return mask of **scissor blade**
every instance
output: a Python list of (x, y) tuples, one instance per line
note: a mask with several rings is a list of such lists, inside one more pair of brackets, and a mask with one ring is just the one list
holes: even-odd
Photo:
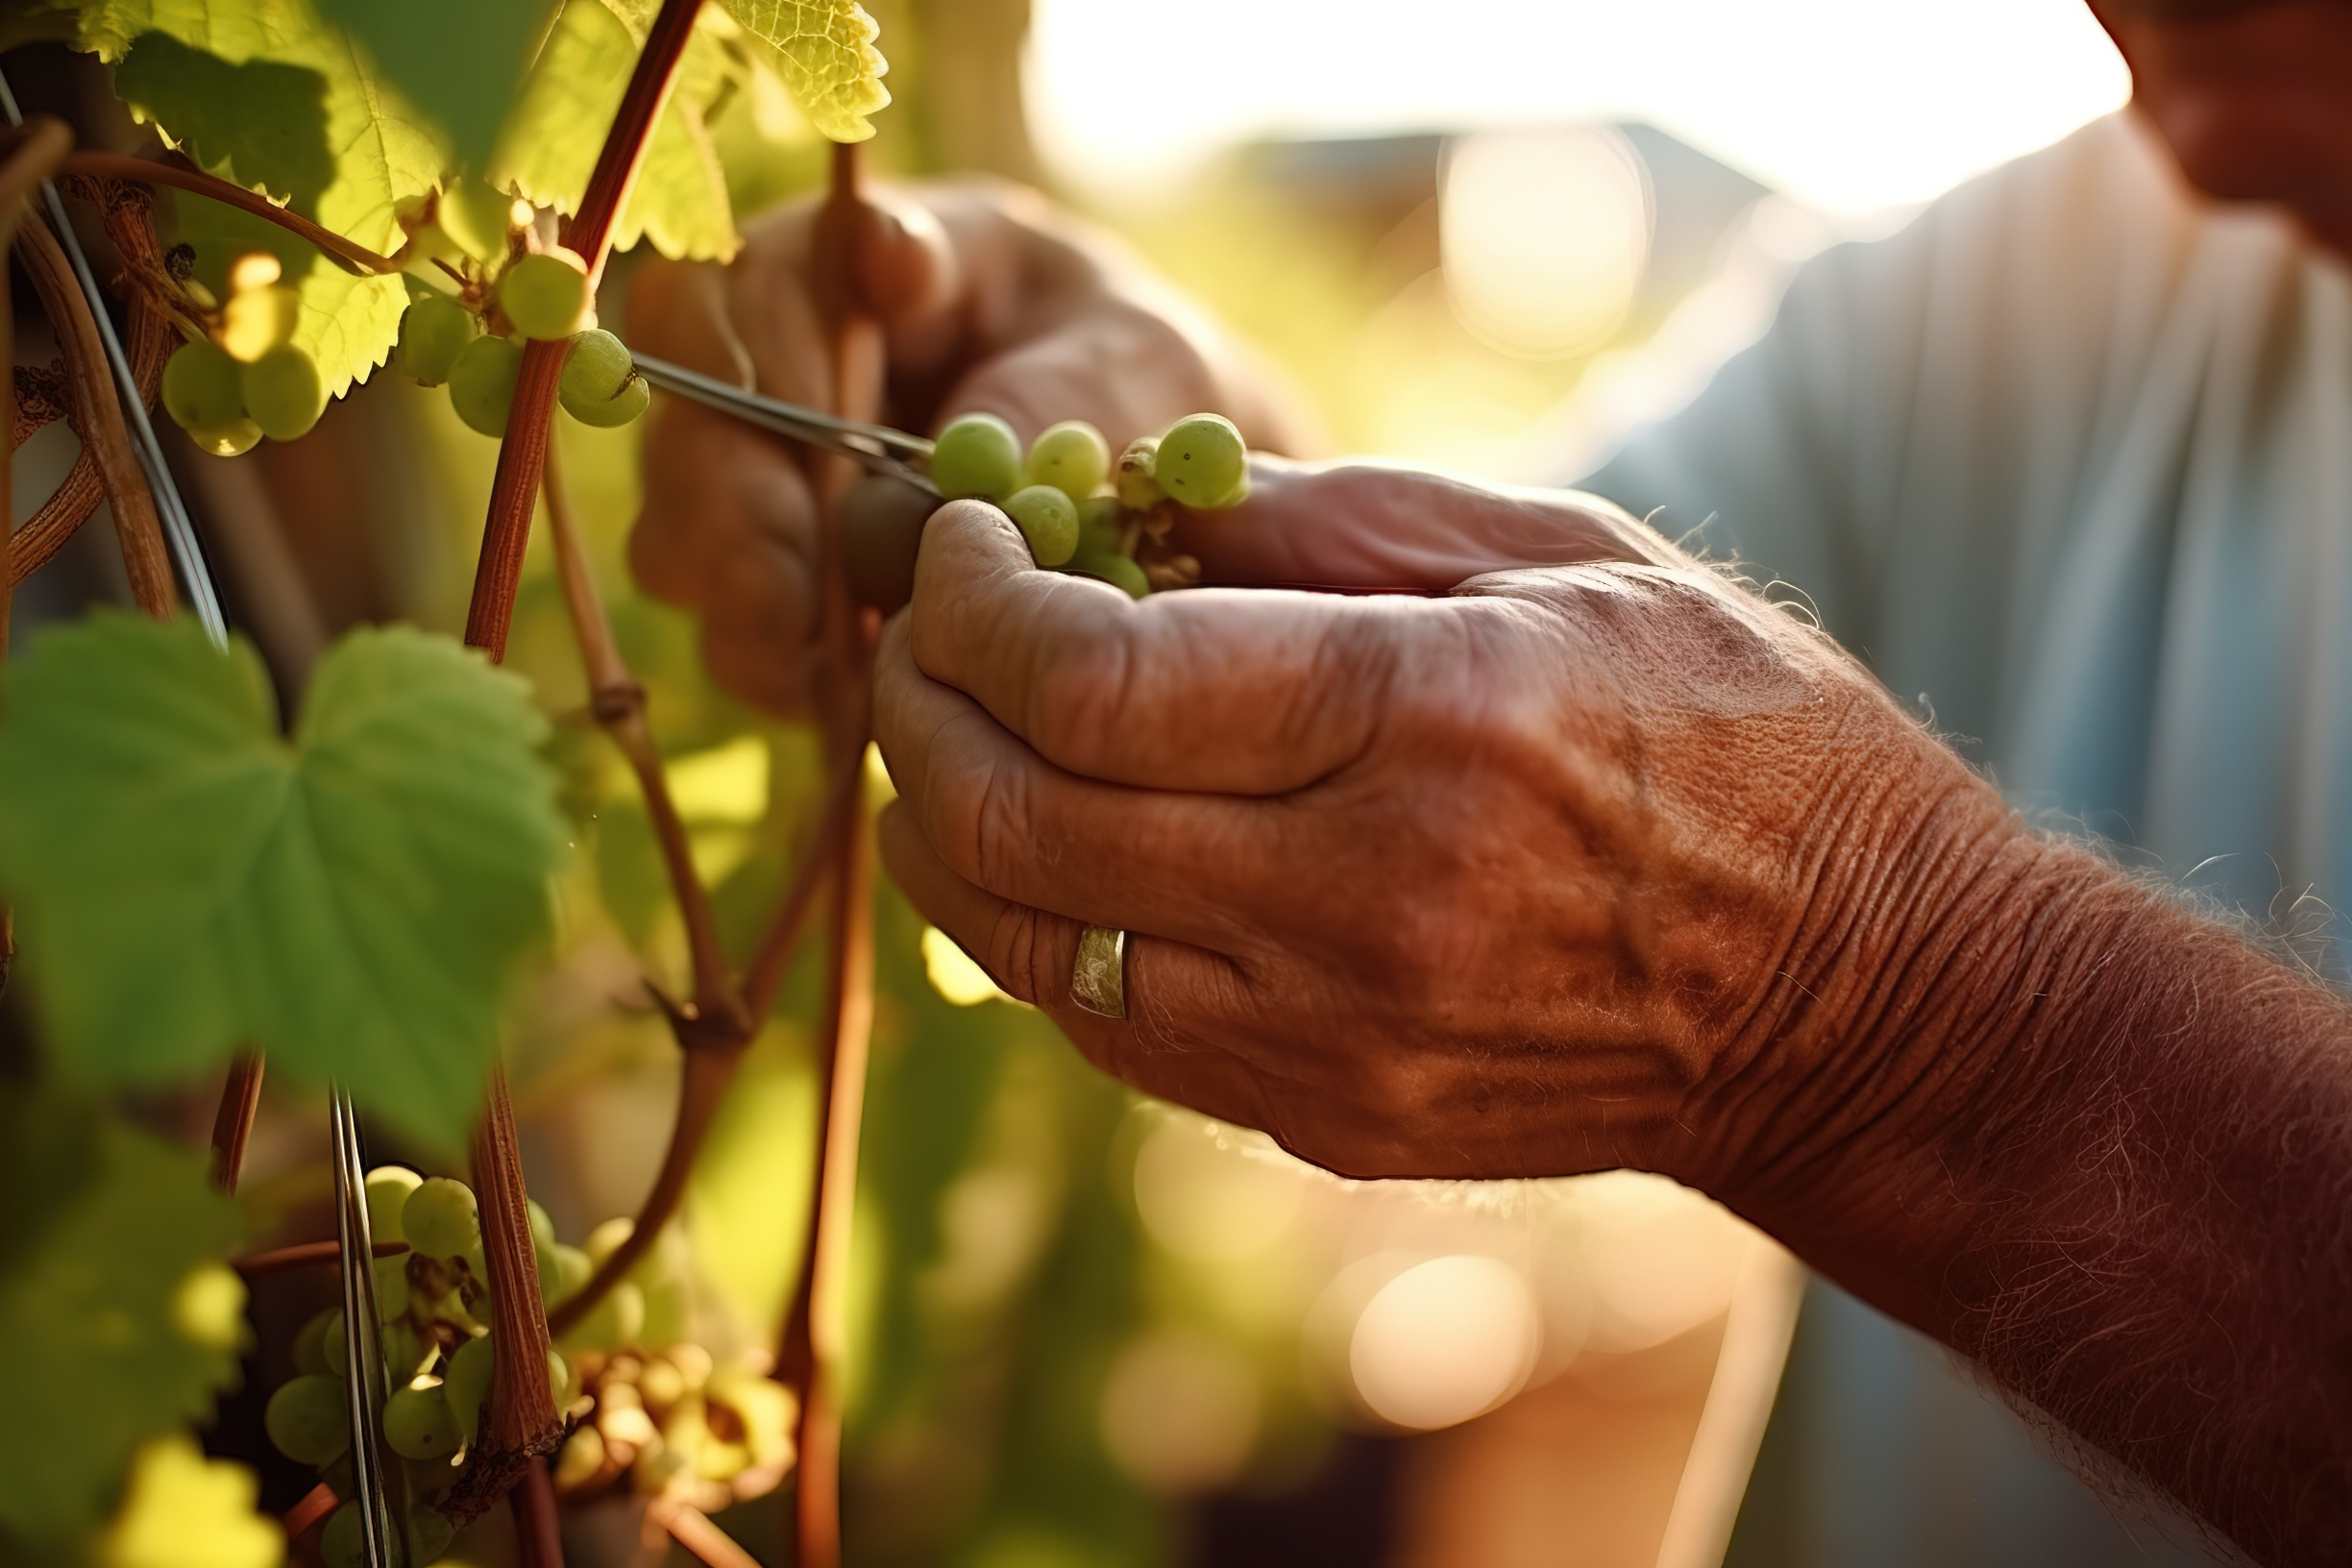
[(652, 384), (760, 427), (857, 462), (870, 471), (888, 475), (935, 496), (940, 493), (929, 478), (904, 461), (909, 457), (928, 458), (932, 449), (930, 440), (887, 427), (860, 422), (745, 390), (719, 380), (656, 357), (634, 355), (635, 367)]
[(349, 1096), (338, 1088), (331, 1091), (331, 1148), (336, 1204), (346, 1357), (345, 1384), (352, 1440), (350, 1453), (368, 1568), (395, 1568), (404, 1558), (404, 1512), (397, 1501), (406, 1493), (401, 1480), (389, 1474), (379, 1440), (386, 1386), (370, 1220), (367, 1209), (355, 1115)]

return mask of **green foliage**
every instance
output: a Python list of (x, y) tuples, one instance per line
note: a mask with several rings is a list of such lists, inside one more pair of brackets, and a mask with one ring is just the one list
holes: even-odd
[(15, 668), (0, 739), (0, 872), (21, 908), (57, 1062), (70, 1075), (104, 1084), (158, 1083), (199, 1071), (250, 1042), (297, 1082), (342, 1081), (361, 1102), (419, 1139), (450, 1147), (478, 1104), (508, 964), (544, 928), (547, 878), (564, 840), (548, 770), (532, 750), (545, 730), (521, 683), (447, 640), (402, 628), (355, 631), (320, 661), (292, 744), (281, 739), (259, 662), (245, 644), (218, 654), (195, 626), (104, 614), (43, 637)]
[(233, 1461), (208, 1459), (189, 1437), (176, 1434), (149, 1443), (135, 1458), (124, 1507), (87, 1556), (92, 1568), (274, 1568), (283, 1560), (285, 1542), (281, 1525), (257, 1512), (257, 1481), (252, 1471)]
[(873, 45), (877, 26), (856, 0), (722, 0), (727, 10), (745, 29), (777, 50), (785, 62), (785, 77), (796, 100), (821, 134), (837, 141), (855, 142), (872, 136), (873, 129), (866, 117), (889, 104), (891, 96), (880, 81), (889, 65)]
[(239, 255), (263, 250), (280, 257), (285, 281), (295, 288), (301, 307), (291, 342), (310, 355), (330, 395), (340, 396), (388, 357), (409, 295), (400, 276), (362, 277), (344, 271), (301, 238), (261, 218), (198, 196), (176, 192), (176, 237), (196, 248), (197, 278), (217, 295), (226, 294), (228, 266)]
[(184, 1300), (188, 1286), (216, 1270), (235, 1233), (235, 1210), (207, 1184), (201, 1163), (65, 1096), (0, 1087), (0, 1174), (12, 1197), (0, 1243), (0, 1342), (23, 1348), (12, 1370), (9, 1419), (0, 1425), (0, 1530), (37, 1539), (66, 1537), (89, 1529), (107, 1514), (135, 1446), (208, 1412), (214, 1394), (237, 1377), (236, 1350), (208, 1325), (189, 1322)]
[(551, 8), (540, 0), (404, 0), (395, 6), (377, 0), (319, 0), (323, 11), (365, 45), (381, 70), (446, 131), (457, 160), (478, 169), (488, 156), (530, 54), (544, 33)]

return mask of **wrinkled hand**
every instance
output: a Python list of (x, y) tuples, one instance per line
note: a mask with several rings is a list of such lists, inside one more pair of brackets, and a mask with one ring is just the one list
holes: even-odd
[[(857, 236), (856, 269), (888, 337), (892, 425), (925, 431), (961, 413), (981, 409), (1005, 416), (1025, 438), (1061, 418), (1090, 418), (1115, 446), (1204, 408), (1229, 413), (1256, 446), (1293, 451), (1305, 438), (1265, 374), (1198, 322), (1106, 243), (1076, 229), (1029, 193), (977, 184), (870, 198), (874, 212)], [(803, 713), (810, 707), (808, 650), (818, 634), (820, 526), (806, 450), (683, 400), (660, 399), (647, 443), (645, 508), (630, 540), (630, 566), (649, 592), (698, 612), (708, 668), (724, 688), (773, 713)], [(835, 407), (827, 326), (814, 255), (818, 208), (802, 203), (750, 228), (744, 253), (728, 267), (654, 262), (639, 277), (630, 300), (629, 333), (643, 351), (798, 404)]]
[[(1133, 601), (1099, 583), (1034, 570), (1017, 533), (992, 507), (959, 502), (928, 525), (912, 606), (886, 626), (877, 674), (877, 735), (900, 796), (882, 821), (885, 859), (908, 895), (1015, 995), (1042, 1007), (1097, 1064), (1140, 1089), (1267, 1132), (1303, 1158), (1351, 1175), (1509, 1176), (1642, 1165), (1719, 1189), (1797, 1148), (1854, 1098), (1856, 1029), (1902, 1030), (1899, 1008), (1867, 1000), (1926, 938), (1898, 916), (1933, 873), (1948, 895), (2017, 831), (1997, 797), (1832, 644), (1602, 505), (1383, 469), (1266, 466), (1248, 508), (1188, 523), (1186, 540), (1224, 580), (1444, 588), (1476, 565), (1570, 563), (1475, 577), (1442, 598), (1200, 590)], [(1068, 978), (1085, 923), (1130, 930), (1123, 1022), (1075, 1008)]]

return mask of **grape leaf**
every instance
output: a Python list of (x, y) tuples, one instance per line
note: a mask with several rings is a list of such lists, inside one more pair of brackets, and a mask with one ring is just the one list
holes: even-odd
[(175, 191), (176, 237), (195, 247), (196, 277), (220, 297), (226, 297), (228, 268), (235, 257), (254, 251), (269, 251), (281, 258), (284, 281), (295, 288), (302, 306), (292, 341), (311, 355), (331, 395), (338, 397), (387, 360), (396, 342), (408, 293), (400, 276), (361, 277), (346, 272), (298, 236), (259, 217), (192, 194)]
[[(0, 1342), (12, 1347), (9, 1419), (0, 1425), (0, 1527), (38, 1539), (75, 1533), (99, 1522), (111, 1505), (129, 1457), (138, 1443), (208, 1414), (214, 1393), (233, 1384), (239, 1369), (234, 1345), (188, 1338), (175, 1308), (184, 1285), (200, 1271), (216, 1272), (237, 1228), (234, 1207), (208, 1184), (201, 1162), (55, 1091), (37, 1093), (0, 1089), (0, 1180), (15, 1203), (44, 1209), (45, 1223), (15, 1235), (0, 1253)], [(63, 1177), (50, 1158), (66, 1151)]]
[(252, 1471), (234, 1461), (208, 1459), (190, 1437), (176, 1434), (148, 1443), (135, 1458), (124, 1506), (90, 1556), (93, 1568), (276, 1568), (284, 1557), (285, 1534), (278, 1522), (256, 1512), (259, 1482)]
[(195, 1073), (251, 1042), (295, 1082), (341, 1081), (362, 1104), (438, 1149), (454, 1147), (478, 1106), (492, 1056), (502, 986), (513, 959), (546, 925), (548, 877), (565, 840), (549, 770), (532, 749), (546, 729), (520, 681), (448, 640), (399, 627), (355, 631), (320, 660), (292, 743), (279, 738), (268, 686), (250, 646), (216, 653), (191, 623), (161, 625), (109, 612), (46, 635), (14, 666), (0, 738), (0, 878), (18, 901), (27, 955), (60, 1067), (97, 1084), (154, 1083)]
[(115, 65), (115, 87), (135, 117), (152, 123), (208, 170), (298, 208), (327, 228), (372, 249), (390, 252), (402, 241), (399, 214), (433, 189), (450, 161), (441, 133), (377, 72), (347, 32), (324, 22), (306, 0), (85, 0), (79, 42)]
[[(488, 171), (492, 183), (566, 215), (576, 212), (639, 54), (654, 8), (623, 0), (566, 0), (503, 127)], [(654, 128), (638, 176), (613, 230), (613, 244), (622, 250), (648, 236), (665, 256), (728, 260), (740, 247), (722, 170), (711, 143), (704, 115), (738, 84), (744, 68), (727, 40), (732, 25), (705, 11), (686, 47), (671, 95)]]
[(892, 98), (880, 80), (889, 66), (873, 43), (878, 26), (856, 0), (723, 0), (725, 9), (747, 31), (774, 48), (783, 57), (785, 81), (812, 123), (825, 135), (840, 142), (861, 141), (874, 135), (867, 116), (888, 105)]
[[(533, 47), (546, 28), (550, 8), (539, 0), (406, 0), (395, 5), (377, 0), (319, 0), (327, 17), (365, 43), (382, 75), (393, 81), (449, 135), (456, 158), (471, 168), (482, 168)], [(452, 48), (452, 39), (463, 39), (463, 47)]]

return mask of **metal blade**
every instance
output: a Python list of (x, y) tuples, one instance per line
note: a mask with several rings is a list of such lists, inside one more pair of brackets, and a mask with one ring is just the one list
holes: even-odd
[(331, 1090), (331, 1115), (346, 1354), (345, 1389), (351, 1425), (351, 1458), (368, 1568), (395, 1568), (404, 1560), (404, 1476), (385, 1460), (380, 1439), (382, 1406), (387, 1394), (370, 1219), (367, 1209), (356, 1119), (349, 1095), (338, 1087)]
[(933, 445), (930, 440), (887, 427), (848, 419), (742, 389), (717, 379), (655, 357), (634, 354), (635, 367), (651, 384), (814, 447), (848, 458), (874, 473), (885, 474), (936, 497), (941, 493), (927, 476), (908, 465), (905, 457), (929, 458)]

